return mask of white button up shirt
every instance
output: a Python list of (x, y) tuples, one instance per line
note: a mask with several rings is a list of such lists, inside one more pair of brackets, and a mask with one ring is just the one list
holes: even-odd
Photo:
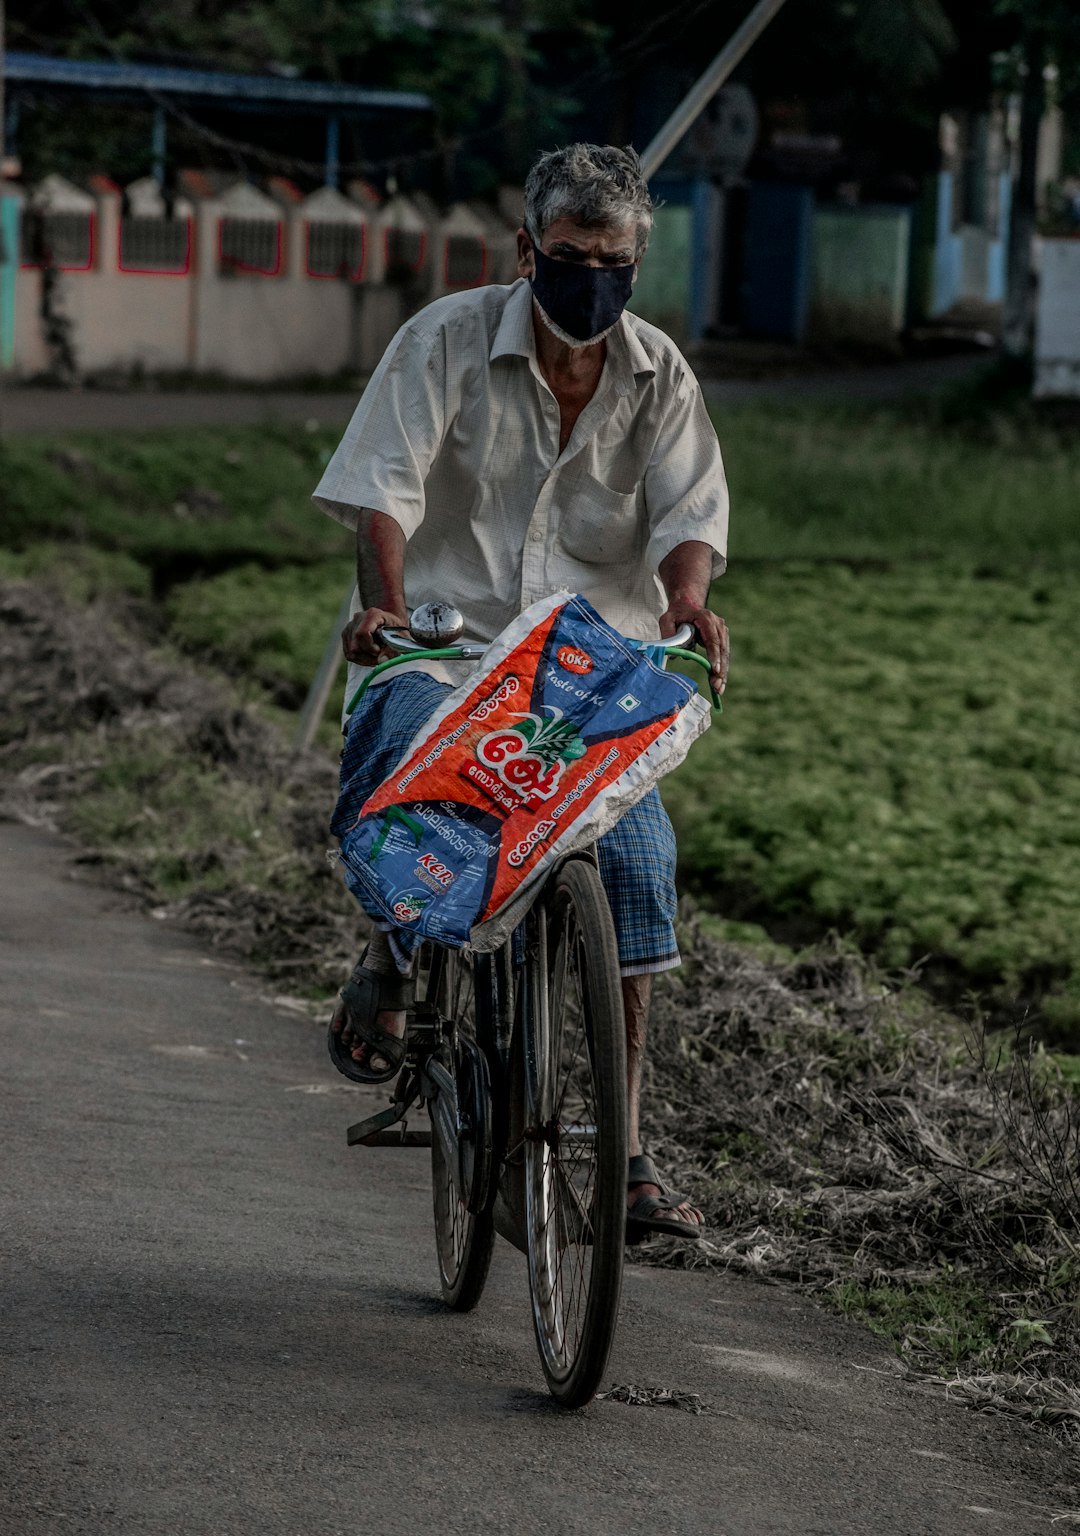
[[(511, 286), (485, 286), (435, 301), (406, 323), (389, 344), (314, 494), (315, 503), (353, 529), (363, 506), (391, 516), (406, 533), (405, 596), (410, 609), (427, 600), (452, 601), (464, 614), (466, 633), (490, 640), (534, 600), (564, 589), (583, 594), (612, 626), (635, 639), (654, 640), (667, 602), (657, 567), (682, 542), (697, 540), (712, 546), (714, 576), (725, 569), (728, 497), (719, 445), (695, 378), (675, 345), (654, 326), (626, 312), (608, 337), (602, 377), (560, 454), (560, 408), (537, 362), (530, 285), (521, 278)], [(459, 682), (462, 672), (418, 663), (436, 675)], [(366, 672), (350, 665), (347, 698)]]

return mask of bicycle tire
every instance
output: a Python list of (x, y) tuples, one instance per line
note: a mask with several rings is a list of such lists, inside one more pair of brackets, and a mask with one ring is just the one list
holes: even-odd
[[(433, 1207), (440, 1286), (445, 1305), (456, 1311), (466, 1312), (476, 1307), (485, 1286), (494, 1244), (494, 1226), (489, 1200), (482, 1211), (469, 1211), (459, 1197), (451, 1169), (445, 1163), (438, 1136), (432, 1136), (432, 1160)], [(442, 1011), (462, 1034), (472, 1039), (485, 1051), (493, 1037), (499, 1000), (495, 992), (495, 976), (489, 956), (480, 955), (469, 958), (450, 950), (443, 952), (443, 974), (440, 987)]]
[(529, 1282), (536, 1339), (549, 1390), (562, 1407), (577, 1408), (591, 1400), (601, 1383), (616, 1327), (623, 1272), (626, 1208), (627, 1110), (625, 1031), (617, 947), (608, 903), (595, 865), (571, 858), (552, 876), (538, 905), (535, 941), (526, 958), (529, 1005), (524, 1011), (523, 1041), (528, 1127), (524, 1143)]

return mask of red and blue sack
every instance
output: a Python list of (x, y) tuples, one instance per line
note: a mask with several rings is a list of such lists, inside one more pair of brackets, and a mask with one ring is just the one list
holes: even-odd
[(584, 598), (563, 593), (535, 602), (492, 642), (481, 664), (426, 722), (391, 775), (365, 803), (341, 841), (340, 858), (353, 891), (392, 923), (448, 946), (497, 949), (520, 921), (532, 900), (534, 888), (556, 859), (597, 839), (683, 757), (710, 722), (710, 708), (689, 679), (663, 670), (648, 655), (608, 625)]

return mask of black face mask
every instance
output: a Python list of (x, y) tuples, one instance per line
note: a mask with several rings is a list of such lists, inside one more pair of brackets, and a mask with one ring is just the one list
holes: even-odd
[(583, 344), (611, 328), (618, 320), (631, 294), (636, 266), (630, 265), (608, 268), (598, 268), (552, 258), (543, 253), (534, 238), (533, 243), (534, 272), (531, 281), (534, 296), (546, 315), (563, 331)]

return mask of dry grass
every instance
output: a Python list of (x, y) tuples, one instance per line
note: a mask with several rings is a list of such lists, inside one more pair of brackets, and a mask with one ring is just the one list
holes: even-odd
[(330, 994), (355, 960), (357, 937), (367, 923), (347, 897), (324, 855), (330, 840), (326, 825), (336, 783), (335, 763), (324, 753), (293, 754), (281, 734), (251, 707), (242, 706), (225, 683), (147, 644), (148, 614), (137, 605), (73, 609), (46, 587), (14, 584), (0, 589), (0, 814), (71, 832), (84, 844), (83, 862), (102, 865), (114, 880), (215, 945), (245, 956), (293, 992)]
[(660, 1242), (650, 1256), (655, 1263), (727, 1265), (805, 1286), (889, 1336), (914, 1372), (934, 1375), (954, 1396), (1080, 1437), (1080, 1197), (1080, 1111), (1050, 1060), (1026, 1044), (1000, 1052), (938, 1014), (910, 984), (882, 985), (861, 960), (838, 949), (778, 965), (737, 947), (717, 944), (690, 928), (684, 979), (661, 988), (654, 1010), (648, 1117), (650, 1145), (704, 1209), (716, 1238), (690, 1247)]

